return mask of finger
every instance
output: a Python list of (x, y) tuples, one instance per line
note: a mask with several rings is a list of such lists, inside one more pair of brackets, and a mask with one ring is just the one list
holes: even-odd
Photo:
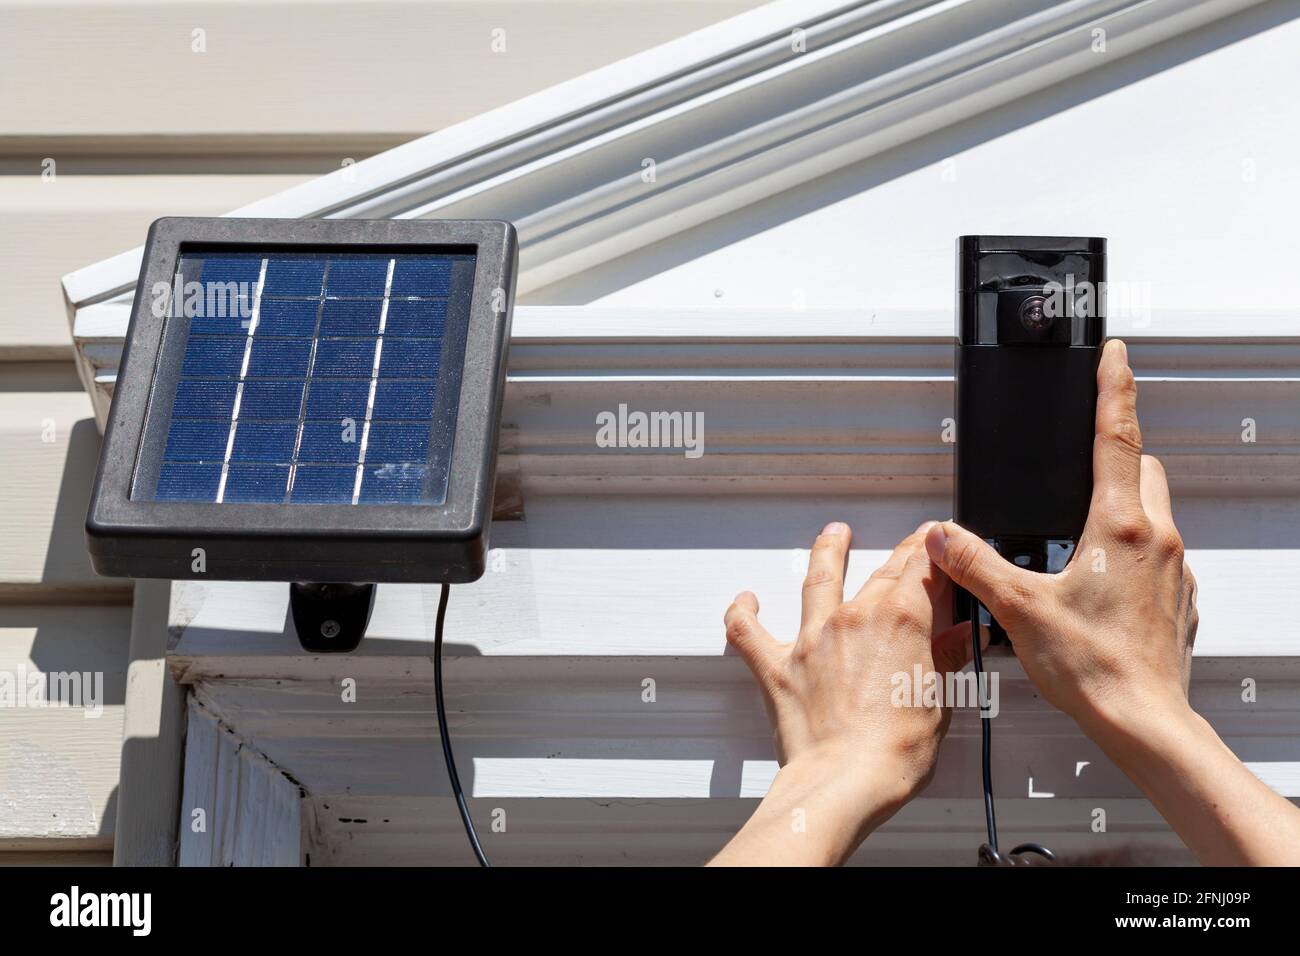
[(747, 591), (739, 594), (725, 612), (726, 638), (744, 660), (757, 680), (765, 687), (770, 687), (770, 680), (779, 662), (779, 644), (757, 619), (758, 601), (753, 593)]
[(1128, 363), (1126, 345), (1117, 339), (1106, 343), (1098, 368), (1097, 377), (1098, 390), (1093, 457), (1094, 502), (1105, 501), (1108, 509), (1137, 508), (1140, 504), (1139, 492), (1142, 442), (1136, 407), (1136, 383)]
[[(904, 576), (919, 580), (925, 577), (924, 573), (930, 563), (924, 548), (924, 535), (935, 522), (927, 520), (911, 534), (901, 541), (882, 565), (872, 573), (852, 601), (858, 604), (873, 604), (893, 589)], [(943, 584), (941, 576), (932, 575), (933, 580), (924, 581), (928, 593), (935, 597)]]
[[(972, 659), (971, 625), (968, 620), (952, 626), (942, 631), (932, 639), (932, 655), (936, 672), (941, 675), (960, 672)], [(988, 639), (987, 630), (981, 633), (981, 648), (987, 647)]]
[(808, 570), (803, 584), (801, 632), (820, 631), (830, 613), (842, 603), (845, 568), (851, 540), (851, 529), (843, 522), (832, 522), (825, 527), (815, 541), (810, 554)]
[(1165, 470), (1157, 458), (1144, 454), (1141, 458), (1140, 494), (1143, 508), (1152, 524), (1174, 529), (1171, 500)]
[(1026, 619), (1036, 604), (1035, 596), (1041, 593), (1046, 576), (1027, 571), (1006, 561), (985, 541), (952, 521), (937, 523), (929, 529), (925, 539), (925, 545), (930, 558), (954, 583), (972, 593), (1008, 631)]

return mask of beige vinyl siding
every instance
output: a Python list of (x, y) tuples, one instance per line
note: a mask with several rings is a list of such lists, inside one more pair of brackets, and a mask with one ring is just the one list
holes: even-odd
[(69, 361), (65, 363), (0, 363), (0, 503), (0, 601), (129, 602), (130, 582), (100, 578), (91, 569), (84, 545), (84, 521), (99, 450), (99, 439), (88, 400)]
[(307, 175), (66, 175), (42, 176), (38, 165), (29, 174), (0, 176), (0, 219), (6, 226), (0, 233), (0, 287), (6, 291), (0, 299), (0, 360), (71, 359), (69, 324), (59, 284), (61, 275), (83, 265), (141, 243), (150, 222), (163, 215), (218, 215), (303, 181)]
[(112, 865), (112, 852), (108, 850), (97, 851), (77, 850), (61, 852), (57, 851), (37, 850), (29, 851), (13, 850), (0, 855), (0, 867), (9, 866), (64, 866), (87, 867), (106, 867)]
[[(0, 696), (0, 851), (50, 849), (71, 852), (111, 848), (121, 739), (131, 609), (126, 606), (69, 606), (21, 604), (0, 606), (0, 679), (5, 681)], [(55, 706), (30, 697), (27, 692), (33, 678), (44, 687), (55, 674), (80, 674), (85, 688), (81, 706)]]
[(136, 2), (121, 0), (29, 3), (0, 2), (0, 87), (8, 90), (0, 106), (0, 130), (35, 140), (142, 137), (355, 137), (376, 134), (414, 138), (761, 4), (755, 0), (465, 0), (458, 2), (359, 2), (355, 0), (270, 0), (266, 2)]
[[(88, 402), (70, 362), (0, 362), (0, 863), (85, 862), (87, 850), (111, 850), (122, 731), (124, 685), (131, 614), (129, 582), (99, 578), (92, 571), (84, 550), (83, 525), (100, 442)], [(87, 702), (101, 707), (42, 706), (27, 695), (31, 679), (47, 687), (50, 674), (89, 674), (102, 693)]]
[(89, 404), (69, 363), (7, 363), (0, 366), (0, 445), (4, 460), (0, 481), (0, 600), (83, 600), (90, 597), (129, 593), (123, 582), (107, 581), (94, 576), (85, 553), (81, 530), (100, 441), (89, 413)]

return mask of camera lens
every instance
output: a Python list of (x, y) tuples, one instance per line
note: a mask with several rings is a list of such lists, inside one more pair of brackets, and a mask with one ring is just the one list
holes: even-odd
[(1025, 329), (1033, 333), (1040, 333), (1048, 329), (1054, 321), (1054, 317), (1047, 314), (1045, 310), (1046, 301), (1043, 296), (1031, 296), (1023, 301), (1020, 308), (1020, 320)]

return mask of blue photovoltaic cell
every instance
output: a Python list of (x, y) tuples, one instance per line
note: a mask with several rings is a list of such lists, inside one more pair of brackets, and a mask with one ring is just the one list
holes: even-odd
[(379, 380), (373, 410), (373, 418), (377, 420), (392, 420), (405, 418), (418, 419), (425, 419), (432, 415), (436, 388), (436, 383), (429, 381), (391, 381)]
[(222, 460), (226, 449), (229, 429), (224, 421), (187, 421), (174, 418), (169, 433), (165, 453), (165, 460), (180, 462), (196, 462)]
[(241, 422), (252, 420), (295, 420), (300, 413), (304, 388), (304, 381), (277, 381), (247, 380), (244, 384), (240, 405), (239, 418)]
[[(213, 253), (182, 256), (178, 271), (186, 282), (186, 331), (166, 429), (153, 497), (161, 501), (334, 504), (440, 503), (445, 496), (450, 436), (439, 436), (433, 427), (450, 309), (462, 322), (468, 321), (467, 281), (456, 299), (457, 264), (466, 265), (472, 281), (472, 255), (336, 253)], [(459, 369), (451, 376), (449, 399), (459, 393)]]
[(451, 261), (446, 259), (425, 258), (425, 259), (403, 259), (397, 261), (393, 277), (391, 295), (396, 296), (432, 297), (445, 298), (450, 294), (451, 274)]
[(190, 335), (182, 367), (182, 375), (186, 376), (237, 379), (245, 351), (245, 337), (211, 336)]
[(396, 300), (390, 302), (386, 325), (386, 334), (396, 336), (439, 336), (443, 335), (447, 304), (445, 300), (429, 299), (419, 300)]
[(279, 297), (297, 297), (318, 298), (322, 290), (325, 276), (326, 262), (321, 259), (281, 259), (269, 259), (262, 294), (264, 300)]
[[(339, 422), (347, 418), (358, 420), (364, 418), (370, 389), (369, 381), (338, 381), (314, 379), (308, 395), (305, 419)], [(388, 383), (380, 382), (380, 391)]]
[(163, 462), (155, 498), (159, 500), (194, 501), (211, 501), (215, 499), (222, 467), (220, 463), (195, 463)]
[(364, 477), (361, 496), (361, 503), (397, 503), (409, 501), (425, 481), (429, 471), (429, 466), (409, 463), (389, 464), (364, 466)]
[(212, 419), (227, 422), (231, 419), (237, 384), (233, 381), (199, 381), (181, 381), (178, 385), (173, 410), (173, 417), (181, 419)]
[(320, 336), (372, 336), (377, 334), (383, 312), (383, 299), (330, 299), (325, 301), (320, 322)]
[(289, 465), (266, 463), (249, 464), (232, 461), (228, 468), (227, 480), (224, 489), (223, 501), (235, 503), (264, 503), (268, 501), (282, 501), (288, 478)]
[(292, 501), (299, 503), (333, 503), (343, 501), (351, 501), (355, 483), (355, 466), (335, 466), (331, 467), (315, 464), (305, 464), (298, 467), (292, 492)]
[(316, 331), (316, 324), (319, 307), (319, 300), (263, 299), (260, 303), (257, 334), (268, 336), (313, 336)]

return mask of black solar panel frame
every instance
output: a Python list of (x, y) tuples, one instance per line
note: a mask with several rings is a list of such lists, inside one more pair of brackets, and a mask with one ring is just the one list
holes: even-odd
[[(157, 220), (150, 228), (85, 527), (93, 566), (101, 575), (173, 579), (459, 583), (475, 580), (483, 574), (517, 267), (517, 238), (509, 222), (481, 220), (295, 220), (171, 217)], [(265, 254), (274, 251), (390, 252), (394, 254), (474, 252), (476, 263), (446, 495), (443, 504), (251, 504), (131, 499), (131, 490), (141, 453), (160, 454), (142, 447), (167, 316), (153, 308), (155, 290), (171, 285), (177, 263), (187, 247)], [(195, 548), (203, 548), (204, 571), (196, 571)]]

